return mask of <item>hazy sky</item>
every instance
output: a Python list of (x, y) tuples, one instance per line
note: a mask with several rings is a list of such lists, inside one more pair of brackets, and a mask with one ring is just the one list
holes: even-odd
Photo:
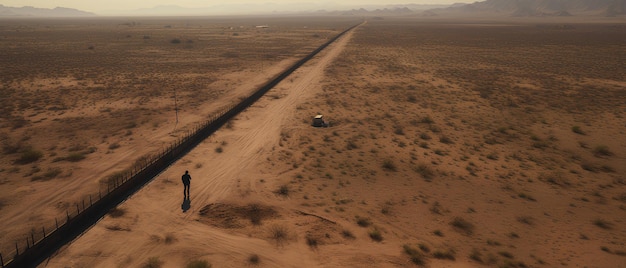
[(149, 8), (161, 5), (175, 5), (185, 7), (207, 7), (225, 4), (237, 4), (252, 3), (256, 4), (271, 3), (283, 4), (288, 3), (292, 4), (297, 3), (313, 3), (321, 5), (329, 4), (335, 6), (339, 4), (349, 6), (357, 5), (388, 4), (407, 4), (411, 3), (418, 4), (450, 4), (460, 2), (474, 2), (477, 0), (345, 0), (339, 1), (317, 0), (230, 0), (226, 1), (222, 0), (0, 0), (1, 5), (14, 7), (31, 6), (43, 8), (65, 7), (79, 9), (85, 11), (96, 12), (108, 10), (129, 10), (143, 8)]

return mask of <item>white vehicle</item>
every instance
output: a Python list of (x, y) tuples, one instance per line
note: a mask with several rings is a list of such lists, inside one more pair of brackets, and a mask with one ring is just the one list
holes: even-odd
[(317, 115), (313, 118), (312, 125), (314, 127), (328, 127), (329, 125), (325, 120), (324, 122), (323, 115)]

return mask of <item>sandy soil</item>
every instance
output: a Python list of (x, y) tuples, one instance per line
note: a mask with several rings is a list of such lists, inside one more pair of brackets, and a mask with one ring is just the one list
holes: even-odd
[[(624, 267), (626, 235), (626, 170), (624, 129), (626, 82), (622, 66), (625, 61), (626, 28), (621, 21), (595, 21), (589, 25), (571, 18), (498, 21), (474, 21), (410, 18), (379, 18), (361, 26), (308, 63), (224, 128), (193, 150), (42, 266), (49, 267), (182, 267), (207, 263), (220, 267)], [(191, 200), (184, 201), (180, 177), (188, 169), (192, 177)], [(321, 112), (332, 125), (328, 128), (311, 128), (311, 118)]]
[[(0, 231), (0, 250), (5, 256), (15, 249), (15, 242), (26, 247), (26, 238), (31, 230), (52, 229), (56, 218), (61, 224), (67, 211), (75, 211), (75, 204), (105, 191), (109, 177), (130, 168), (136, 163), (166, 147), (198, 122), (234, 103), (325, 41), (327, 37), (338, 32), (337, 24), (328, 25), (320, 20), (309, 20), (305, 24), (282, 18), (254, 18), (202, 19), (172, 18), (127, 20), (122, 18), (40, 21), (36, 20), (7, 20), (0, 23), (1, 46), (7, 55), (0, 60), (2, 112), (0, 116), (0, 220), (4, 223)], [(256, 29), (255, 24), (267, 24), (273, 26), (266, 29)], [(28, 154), (37, 156), (26, 161), (19, 160)], [(174, 111), (176, 101), (179, 109), (177, 118)]]

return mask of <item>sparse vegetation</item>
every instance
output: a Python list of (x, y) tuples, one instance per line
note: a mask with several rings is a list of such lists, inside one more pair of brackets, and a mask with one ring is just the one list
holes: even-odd
[(434, 170), (428, 165), (424, 163), (420, 163), (413, 169), (422, 176), (422, 178), (423, 178), (428, 181), (431, 181), (435, 174)]
[(474, 225), (466, 220), (460, 217), (455, 217), (450, 223), (455, 229), (456, 230), (466, 235), (472, 235), (474, 231)]
[(127, 210), (116, 207), (110, 210), (109, 209), (108, 215), (113, 218), (118, 218), (124, 216), (126, 213), (126, 211)]
[(382, 165), (383, 169), (390, 171), (397, 171), (397, 168), (393, 161), (394, 160), (389, 159), (385, 159)]
[(157, 257), (150, 257), (142, 266), (142, 268), (159, 268), (163, 266), (164, 262), (162, 261)]
[(281, 225), (277, 224), (276, 225), (272, 225), (270, 228), (270, 238), (274, 240), (278, 245), (281, 245), (287, 241), (289, 237), (289, 230), (285, 225)]
[(414, 248), (413, 246), (405, 244), (404, 246), (403, 244), (403, 249), (405, 254), (409, 255), (411, 262), (417, 265), (425, 265), (426, 261), (424, 256), (419, 250)]
[(434, 258), (440, 259), (455, 260), (455, 251), (452, 249), (438, 249), (434, 251), (433, 252), (432, 254)]
[(275, 192), (277, 194), (284, 197), (288, 197), (290, 192), (289, 186), (285, 184), (284, 184), (280, 186), (279, 187)]
[(586, 135), (586, 134), (582, 129), (580, 126), (573, 126), (572, 128), (572, 132), (577, 133), (575, 134)]
[(253, 254), (248, 257), (248, 263), (255, 265), (260, 263), (260, 258), (257, 254)]
[(357, 216), (356, 218), (356, 222), (359, 226), (363, 227), (367, 227), (371, 225), (372, 224), (369, 218), (366, 218)]
[(600, 146), (596, 146), (593, 150), (594, 155), (598, 157), (607, 157), (612, 156), (615, 154), (605, 145), (598, 145)]
[(375, 241), (377, 242), (381, 242), (383, 239), (382, 233), (376, 228), (374, 228), (368, 233), (370, 238)]
[(212, 266), (208, 261), (204, 260), (192, 260), (184, 267), (189, 268), (211, 268)]
[(603, 229), (608, 230), (612, 229), (612, 224), (609, 222), (605, 220), (601, 219), (597, 219), (593, 221), (593, 223), (594, 225)]
[(14, 162), (17, 164), (27, 164), (32, 163), (37, 161), (43, 156), (42, 152), (31, 148), (27, 148), (21, 153), (19, 158)]
[(341, 233), (344, 238), (350, 239), (354, 239), (356, 238), (353, 233), (349, 230), (343, 230), (342, 233)]

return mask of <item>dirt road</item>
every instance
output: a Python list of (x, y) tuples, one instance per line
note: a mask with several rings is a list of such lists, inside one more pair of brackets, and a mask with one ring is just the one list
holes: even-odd
[[(135, 267), (154, 257), (163, 262), (164, 267), (181, 267), (191, 259), (207, 259), (214, 263), (220, 263), (220, 267), (240, 267), (252, 253), (262, 256), (265, 264), (287, 266), (315, 264), (316, 260), (304, 258), (298, 252), (302, 250), (311, 251), (303, 244), (278, 249), (266, 240), (244, 236), (208, 226), (198, 221), (198, 212), (204, 206), (213, 203), (247, 198), (256, 192), (258, 183), (271, 183), (271, 176), (265, 176), (265, 181), (259, 181), (259, 172), (256, 168), (278, 144), (286, 121), (299, 104), (321, 90), (317, 83), (323, 76), (325, 67), (338, 56), (351, 38), (351, 31), (341, 38), (274, 88), (256, 104), (238, 116), (231, 125), (213, 135), (182, 159), (177, 162), (119, 207), (123, 215), (118, 217), (107, 216), (91, 229), (58, 253), (44, 265), (48, 267), (109, 267), (120, 266)], [(188, 169), (192, 177), (190, 204), (185, 204), (180, 176)], [(181, 211), (183, 206), (190, 206), (186, 212)], [(301, 127), (310, 127), (304, 121)]]

